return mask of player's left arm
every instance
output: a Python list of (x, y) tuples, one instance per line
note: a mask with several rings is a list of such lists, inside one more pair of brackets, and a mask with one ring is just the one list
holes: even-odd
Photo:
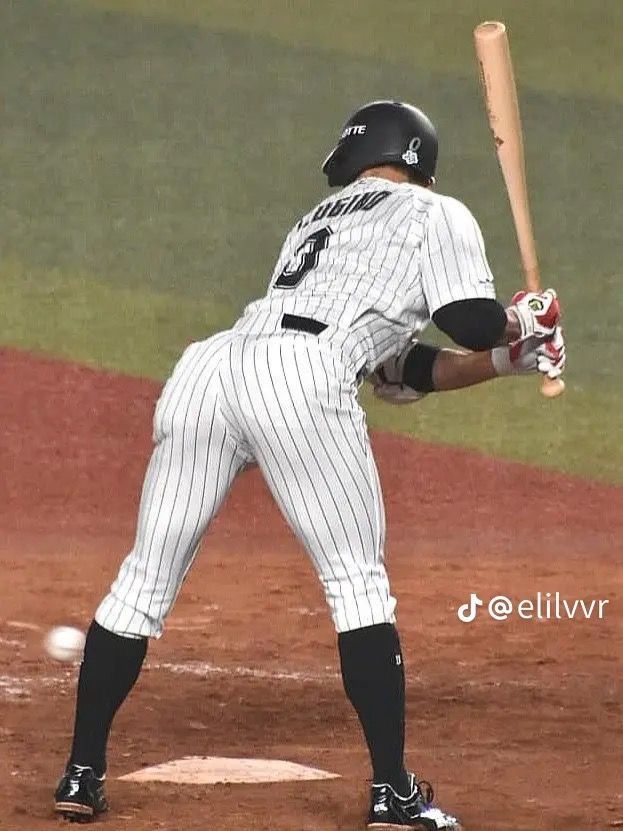
[(514, 297), (511, 305), (506, 308), (496, 300), (493, 277), (486, 255), (482, 233), (476, 220), (467, 207), (457, 200), (442, 196), (432, 209), (422, 246), (421, 273), (422, 285), (431, 317), (436, 326), (460, 346), (473, 351), (483, 351), (534, 335), (550, 339), (560, 318), (560, 306), (555, 292), (550, 289), (539, 294), (520, 293)]
[(558, 325), (552, 338), (546, 341), (536, 337), (528, 338), (508, 346), (501, 346), (481, 352), (466, 352), (450, 349), (444, 349), (421, 343), (411, 343), (399, 354), (388, 359), (371, 374), (370, 380), (378, 397), (391, 403), (414, 403), (429, 393), (455, 390), (479, 384), (499, 377), (539, 372), (554, 378), (563, 373), (566, 357), (565, 345), (562, 330)]

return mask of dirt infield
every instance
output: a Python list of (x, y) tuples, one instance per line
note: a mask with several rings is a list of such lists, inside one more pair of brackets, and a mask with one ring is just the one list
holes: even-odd
[[(374, 443), (387, 503), (389, 567), (396, 596), (408, 677), (408, 759), (413, 768), (436, 784), (441, 804), (461, 815), (468, 831), (582, 831), (623, 827), (621, 684), (622, 623), (620, 545), (623, 538), (623, 490), (389, 435), (375, 434)], [(368, 761), (358, 727), (341, 689), (332, 629), (311, 567), (278, 514), (256, 471), (244, 473), (206, 541), (162, 639), (150, 646), (147, 669), (114, 726), (109, 761), (111, 813), (101, 824), (111, 829), (257, 829), (319, 831), (362, 828), (367, 796)], [(158, 385), (0, 349), (2, 420), (0, 502), (0, 828), (20, 831), (61, 825), (51, 813), (51, 790), (64, 763), (70, 737), (76, 669), (45, 658), (40, 647), (42, 632), (56, 622), (85, 627), (131, 541), (143, 467), (150, 447), (151, 413)], [(116, 777), (146, 765), (201, 754), (285, 759), (339, 773), (341, 779), (303, 784), (208, 786), (118, 783)], [(492, 620), (481, 614), (473, 624), (461, 624), (455, 612), (473, 590), (486, 599), (501, 593), (516, 600), (556, 591), (566, 600), (608, 598), (604, 620)]]

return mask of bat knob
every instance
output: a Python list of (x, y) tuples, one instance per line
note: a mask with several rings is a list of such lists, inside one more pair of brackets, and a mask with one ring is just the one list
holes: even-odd
[(476, 37), (482, 39), (498, 37), (506, 32), (506, 27), (503, 22), (495, 21), (484, 21), (475, 28), (474, 33)]
[(553, 379), (545, 376), (542, 382), (540, 393), (547, 398), (555, 398), (561, 395), (565, 390), (565, 382), (561, 377)]

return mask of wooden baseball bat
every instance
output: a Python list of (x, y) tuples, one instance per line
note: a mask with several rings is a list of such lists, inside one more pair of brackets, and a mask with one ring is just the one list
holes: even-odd
[[(523, 139), (517, 94), (506, 28), (502, 22), (483, 22), (474, 29), (474, 38), (487, 114), (512, 211), (525, 279), (527, 291), (538, 292), (542, 289), (528, 199)], [(565, 385), (561, 378), (551, 379), (545, 375), (542, 382), (541, 393), (548, 398), (556, 397), (564, 391)]]

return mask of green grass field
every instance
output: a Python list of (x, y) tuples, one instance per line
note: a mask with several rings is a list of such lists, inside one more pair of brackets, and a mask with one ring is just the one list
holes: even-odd
[(494, 16), (508, 22), (519, 82), (533, 210), (544, 274), (559, 289), (565, 306), (569, 351), (568, 396), (554, 403), (541, 400), (532, 379), (501, 382), (468, 392), (432, 397), (414, 408), (392, 408), (365, 400), (371, 424), (623, 483), (623, 447), (620, 411), (623, 400), (623, 292), (620, 279), (623, 103), (622, 64), (618, 40), (623, 24), (623, 5), (616, 0), (582, 3), (571, 0), (501, 0), (495, 4), (465, 0), (458, 11), (450, 0), (330, 3), (224, 0), (7, 0), (0, 11), (3, 64), (3, 104), (1, 137), (3, 246), (0, 267), (0, 342), (162, 379), (185, 344), (230, 324), (247, 301), (264, 290), (278, 247), (294, 220), (327, 191), (318, 168), (346, 115), (360, 103), (378, 97), (403, 97), (429, 111), (440, 131), (439, 189), (465, 200), (481, 222), (502, 299), (521, 284), (513, 229), (478, 90), (470, 32), (479, 20)]

